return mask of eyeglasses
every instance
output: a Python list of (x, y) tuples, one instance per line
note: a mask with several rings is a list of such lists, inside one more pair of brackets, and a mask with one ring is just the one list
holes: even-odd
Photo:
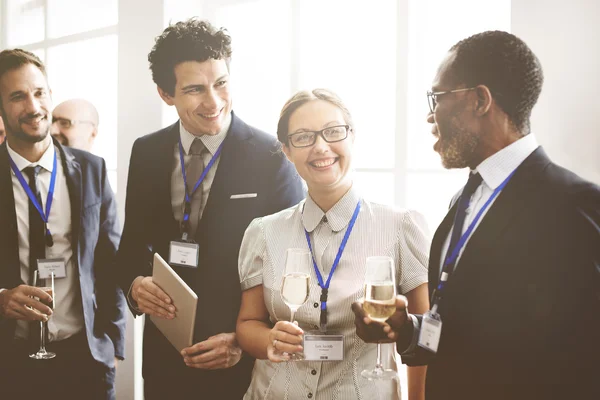
[(58, 124), (61, 128), (68, 129), (72, 127), (73, 126), (81, 124), (90, 124), (95, 127), (95, 123), (91, 121), (81, 120), (72, 120), (64, 118), (57, 117), (53, 117), (52, 119), (52, 123), (58, 123)]
[(433, 113), (436, 107), (438, 101), (437, 100), (438, 97), (447, 94), (460, 92), (469, 91), (476, 89), (476, 87), (472, 87), (470, 88), (464, 88), (451, 90), (447, 91), (437, 92), (427, 91), (428, 105), (429, 103), (430, 112)]
[(319, 135), (328, 143), (338, 142), (346, 139), (349, 131), (351, 129), (349, 125), (339, 125), (325, 128), (319, 131), (304, 131), (288, 135), (288, 138), (293, 147), (300, 148), (311, 146), (315, 144), (317, 136)]

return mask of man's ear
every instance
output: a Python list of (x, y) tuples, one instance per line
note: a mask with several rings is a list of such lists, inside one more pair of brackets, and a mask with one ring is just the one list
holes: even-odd
[(482, 116), (486, 114), (489, 110), (492, 104), (493, 100), (492, 94), (487, 86), (483, 85), (478, 85), (475, 90), (477, 97), (477, 103), (476, 107), (475, 112), (478, 116)]
[(167, 105), (172, 106), (174, 105), (174, 101), (172, 96), (166, 92), (157, 85), (157, 90), (159, 94), (162, 99)]

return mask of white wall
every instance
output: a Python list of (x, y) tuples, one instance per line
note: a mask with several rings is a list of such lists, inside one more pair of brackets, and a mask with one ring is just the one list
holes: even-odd
[(598, 105), (600, 95), (600, 2), (596, 0), (512, 0), (512, 33), (525, 40), (540, 60), (544, 70), (545, 82), (540, 99), (533, 112), (532, 121), (532, 131), (554, 161), (588, 179), (600, 184), (600, 109)]

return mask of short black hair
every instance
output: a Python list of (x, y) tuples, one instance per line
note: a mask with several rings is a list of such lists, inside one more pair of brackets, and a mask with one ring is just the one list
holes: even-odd
[(449, 51), (455, 53), (455, 59), (449, 70), (451, 77), (455, 84), (465, 84), (468, 88), (484, 84), (490, 91), (494, 99), (499, 106), (508, 116), (516, 129), (526, 136), (530, 131), (530, 118), (532, 110), (540, 95), (543, 83), (543, 70), (538, 59), (524, 41), (512, 34), (501, 31), (487, 31), (472, 36), (457, 43)]
[(212, 59), (219, 60), (223, 59), (227, 63), (228, 69), (232, 53), (231, 46), (231, 38), (225, 28), (217, 29), (207, 21), (190, 18), (190, 19), (172, 24), (164, 30), (162, 34), (155, 39), (155, 44), (148, 56), (153, 80), (160, 88), (170, 95), (174, 95), (176, 83), (174, 68), (179, 64), (186, 61), (195, 61), (202, 62)]

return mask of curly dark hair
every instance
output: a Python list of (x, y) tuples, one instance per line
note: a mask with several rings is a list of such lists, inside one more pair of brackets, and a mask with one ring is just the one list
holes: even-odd
[(499, 107), (507, 114), (515, 128), (523, 135), (530, 133), (530, 118), (532, 110), (538, 99), (541, 92), (544, 78), (542, 68), (538, 59), (525, 42), (514, 35), (503, 31), (488, 31), (474, 35), (455, 44), (450, 50), (455, 52), (456, 57), (450, 68), (450, 72), (455, 84), (464, 84), (470, 87), (481, 85), (487, 86)]
[(210, 59), (225, 60), (228, 68), (232, 53), (231, 46), (231, 38), (225, 28), (217, 29), (207, 21), (203, 21), (196, 18), (189, 19), (172, 24), (164, 30), (162, 34), (155, 39), (155, 44), (148, 56), (153, 80), (160, 88), (170, 95), (174, 95), (176, 82), (174, 68), (179, 64), (186, 61), (194, 61), (203, 62)]

